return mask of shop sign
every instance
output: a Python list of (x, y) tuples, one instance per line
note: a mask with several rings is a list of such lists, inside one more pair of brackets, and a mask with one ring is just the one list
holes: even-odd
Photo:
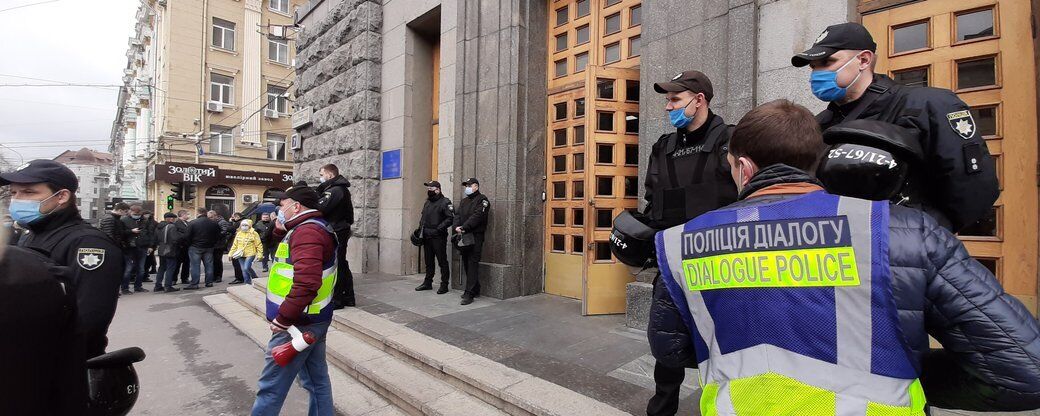
[(291, 125), (293, 129), (299, 129), (308, 125), (312, 123), (313, 110), (313, 106), (307, 106), (297, 110), (292, 113), (291, 120)]
[(262, 185), (264, 186), (287, 187), (292, 185), (292, 172), (286, 171), (275, 173), (232, 170), (224, 169), (211, 165), (180, 163), (169, 163), (154, 165), (154, 179), (169, 183), (181, 182), (205, 185), (230, 184)]

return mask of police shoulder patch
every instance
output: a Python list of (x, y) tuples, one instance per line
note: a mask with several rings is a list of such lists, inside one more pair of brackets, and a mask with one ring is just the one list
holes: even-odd
[(79, 248), (77, 252), (77, 263), (82, 269), (90, 271), (98, 269), (104, 263), (106, 255), (106, 250), (98, 248)]
[(946, 115), (951, 128), (960, 136), (965, 140), (971, 139), (975, 135), (976, 125), (969, 110), (962, 110), (949, 113)]
[(484, 199), (486, 200), (482, 200), (482, 204), (484, 207), (488, 207), (490, 205), (488, 200)]
[(448, 203), (447, 207), (449, 211), (454, 211), (453, 205), (452, 203)]

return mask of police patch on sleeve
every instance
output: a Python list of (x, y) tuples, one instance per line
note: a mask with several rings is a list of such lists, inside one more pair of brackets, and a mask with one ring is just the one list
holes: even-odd
[(485, 200), (482, 201), (483, 211), (485, 211), (486, 212), (490, 205), (489, 201), (485, 199)]
[(77, 252), (77, 262), (82, 269), (90, 271), (98, 269), (104, 262), (106, 251), (105, 249), (91, 248), (79, 248)]
[(449, 203), (447, 206), (448, 210), (451, 212), (453, 212), (454, 211), (453, 204)]
[(975, 134), (976, 126), (970, 111), (966, 110), (952, 112), (947, 114), (948, 121), (952, 129), (965, 140), (971, 139)]

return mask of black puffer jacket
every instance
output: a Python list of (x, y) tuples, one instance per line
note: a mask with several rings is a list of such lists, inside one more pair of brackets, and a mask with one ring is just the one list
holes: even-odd
[[(1017, 299), (1007, 294), (988, 270), (972, 258), (957, 238), (922, 211), (893, 205), (890, 212), (890, 260), (894, 295), (902, 331), (912, 351), (912, 361), (921, 371), (921, 379), (929, 405), (945, 408), (984, 411), (1014, 411), (1040, 408), (1040, 324)], [(655, 281), (654, 300), (651, 306), (648, 336), (653, 355), (665, 365), (693, 367), (696, 363), (690, 334), (663, 284)], [(741, 199), (770, 185), (815, 181), (801, 171), (780, 165), (765, 169), (756, 176), (741, 194)], [(768, 195), (743, 200), (731, 206), (747, 206), (776, 202), (792, 195)], [(941, 350), (930, 350), (928, 335), (935, 337), (945, 347)]]

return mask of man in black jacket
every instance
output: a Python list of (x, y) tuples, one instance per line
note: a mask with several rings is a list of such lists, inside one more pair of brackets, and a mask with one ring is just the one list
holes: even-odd
[(180, 250), (187, 232), (187, 224), (180, 221), (176, 214), (169, 212), (164, 215), (164, 221), (158, 225), (156, 241), (159, 260), (156, 277), (156, 284), (152, 291), (171, 293), (181, 290), (173, 287), (178, 269), (178, 261)]
[(458, 213), (454, 218), (453, 229), (456, 235), (453, 240), (460, 251), (463, 269), (465, 273), (465, 288), (462, 298), (461, 305), (467, 305), (472, 303), (474, 298), (480, 295), (480, 285), (478, 273), (488, 216), (491, 208), (488, 198), (479, 191), (479, 182), (475, 177), (462, 182), (465, 197), (461, 203)]
[(217, 222), (209, 218), (209, 212), (204, 208), (199, 208), (197, 218), (188, 224), (188, 230), (185, 240), (189, 246), (188, 250), (190, 266), (191, 282), (184, 290), (197, 290), (200, 278), (200, 262), (205, 266), (205, 287), (212, 287), (214, 275), (214, 250), (221, 238), (221, 229)]
[(234, 226), (228, 221), (216, 210), (211, 210), (207, 212), (207, 217), (218, 225), (220, 233), (212, 251), (213, 261), (213, 283), (218, 283), (222, 282), (223, 270), (223, 257), (229, 247), (234, 236), (235, 230)]
[(259, 259), (262, 265), (262, 271), (266, 272), (269, 270), (270, 244), (270, 235), (272, 226), (269, 213), (263, 213), (259, 221), (254, 224), (254, 228), (260, 237), (263, 247), (263, 251)]
[(453, 207), (450, 199), (443, 195), (441, 191), (441, 184), (437, 181), (432, 181), (424, 184), (427, 188), (427, 199), (421, 212), (420, 227), (425, 255), (426, 276), (422, 284), (415, 288), (415, 291), (432, 290), (432, 283), (435, 273), (435, 258), (441, 270), (441, 282), (436, 294), (446, 294), (449, 290), (448, 286), (450, 273), (446, 248), (447, 242), (448, 230), (454, 219)]
[[(78, 187), (78, 180), (73, 172), (60, 163), (49, 160), (34, 160), (17, 171), (0, 174), (0, 185), (10, 185), (12, 208), (19, 207), (11, 210), (12, 217), (29, 230), (19, 246), (48, 253), (51, 260), (57, 264), (71, 269), (72, 284), (75, 288), (78, 332), (83, 335), (88, 359), (103, 354), (108, 341), (106, 335), (116, 309), (120, 281), (123, 275), (123, 251), (104, 233), (86, 223), (81, 217), (75, 201), (75, 192)], [(125, 205), (118, 205), (117, 209), (125, 209)], [(27, 206), (34, 209), (22, 209)]]
[(129, 284), (133, 278), (134, 292), (149, 292), (143, 286), (145, 279), (145, 263), (150, 242), (150, 238), (143, 218), (141, 205), (134, 204), (130, 206), (130, 214), (119, 219), (124, 223), (124, 228), (130, 231), (126, 241), (127, 247), (126, 251), (127, 255), (124, 259), (125, 267), (122, 288), (122, 294), (129, 294)]
[[(944, 408), (980, 411), (1014, 411), (1040, 408), (1040, 324), (1019, 301), (1005, 292), (989, 270), (971, 257), (961, 242), (932, 217), (914, 208), (829, 195), (812, 173), (824, 146), (813, 116), (805, 108), (781, 99), (755, 108), (743, 118), (734, 133), (730, 151), (731, 174), (740, 191), (740, 201), (657, 234), (657, 255), (667, 287), (655, 290), (648, 335), (654, 358), (674, 366), (694, 365), (702, 368), (702, 410), (725, 406), (769, 406), (764, 414), (809, 414), (808, 406), (823, 402), (804, 393), (807, 383), (816, 394), (827, 393), (831, 409), (856, 409), (876, 405), (907, 414), (923, 414), (925, 404)], [(781, 380), (784, 391), (757, 388), (770, 378)], [(942, 344), (943, 349), (929, 348), (929, 334)]]
[[(148, 275), (157, 273), (157, 267), (155, 251), (157, 244), (157, 237), (156, 233), (159, 225), (157, 221), (154, 219), (152, 211), (145, 210), (142, 214), (145, 233), (149, 234), (149, 248), (145, 263), (145, 282), (149, 281)], [(159, 276), (156, 280), (161, 283), (163, 278)]]
[(350, 185), (349, 181), (339, 173), (338, 167), (333, 164), (327, 164), (320, 169), (319, 174), (322, 182), (316, 189), (320, 198), (318, 208), (335, 232), (338, 240), (337, 251), (337, 256), (340, 266), (338, 270), (340, 274), (335, 286), (333, 296), (334, 308), (338, 309), (347, 306), (355, 306), (355, 297), (353, 285), (353, 277), (346, 258), (346, 253), (348, 241), (352, 234), (351, 227), (354, 221), (354, 209), (349, 189)]
[(126, 240), (131, 233), (125, 227), (121, 220), (122, 216), (126, 216), (129, 210), (129, 205), (123, 202), (119, 202), (114, 204), (113, 208), (108, 215), (100, 219), (98, 228), (114, 242), (121, 249), (126, 249)]

